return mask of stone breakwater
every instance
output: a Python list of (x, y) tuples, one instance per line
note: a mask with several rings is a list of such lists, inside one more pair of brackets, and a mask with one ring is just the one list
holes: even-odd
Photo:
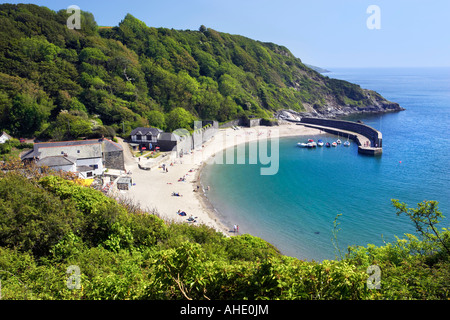
[(306, 118), (304, 117), (297, 123), (306, 126), (322, 130), (329, 133), (339, 135), (344, 138), (346, 137), (355, 141), (358, 145), (358, 152), (362, 154), (375, 155), (382, 155), (382, 133), (375, 129), (362, 123), (349, 121), (318, 118)]

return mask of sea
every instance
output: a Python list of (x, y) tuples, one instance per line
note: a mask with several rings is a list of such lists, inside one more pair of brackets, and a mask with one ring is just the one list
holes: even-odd
[(401, 112), (367, 115), (354, 115), (345, 119), (353, 121), (360, 120), (383, 133), (383, 155), (376, 157), (358, 154), (356, 142), (349, 147), (304, 149), (297, 146), (297, 142), (304, 142), (308, 138), (333, 142), (339, 137), (328, 134), (306, 137), (287, 137), (279, 139), (279, 169), (275, 175), (260, 175), (261, 165), (240, 161), (244, 164), (207, 164), (201, 174), (201, 184), (211, 186), (206, 195), (221, 221), (230, 227), (230, 235), (234, 224), (239, 226), (239, 234), (247, 233), (264, 239), (276, 247), (285, 255), (309, 261), (320, 261), (339, 258), (346, 253), (349, 246), (383, 245), (404, 238), (406, 233), (417, 234), (414, 225), (405, 214), (397, 215), (391, 199), (397, 199), (414, 209), (421, 201), (434, 200), (439, 201), (439, 208), (445, 217), (438, 227), (449, 227), (450, 203), (450, 68), (332, 68), (326, 76), (355, 83), (364, 88), (375, 90), (388, 100), (399, 103), (406, 110)]

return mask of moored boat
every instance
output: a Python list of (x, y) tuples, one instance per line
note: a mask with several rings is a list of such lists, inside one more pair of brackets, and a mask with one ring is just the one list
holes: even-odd
[(333, 142), (332, 145), (332, 147), (337, 147), (337, 142)]
[(321, 140), (318, 140), (317, 144), (320, 148), (321, 147), (324, 145), (324, 142)]
[(297, 143), (298, 146), (303, 148), (307, 147), (307, 143), (299, 143), (301, 142)]
[(326, 147), (331, 147), (331, 145), (328, 141), (326, 144)]
[(350, 146), (350, 142), (348, 140), (344, 142), (344, 146)]

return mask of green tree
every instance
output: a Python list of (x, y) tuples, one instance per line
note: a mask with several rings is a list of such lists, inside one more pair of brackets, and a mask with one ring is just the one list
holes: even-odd
[(404, 214), (408, 215), (415, 225), (417, 232), (427, 241), (438, 244), (441, 249), (445, 250), (447, 254), (450, 254), (450, 231), (444, 228), (442, 232), (437, 229), (437, 225), (444, 217), (442, 213), (438, 208), (438, 201), (423, 201), (422, 203), (418, 203), (417, 209), (413, 208), (408, 208), (405, 203), (400, 203), (398, 199), (393, 199), (392, 202), (395, 208), (397, 208), (397, 215)]
[(12, 134), (17, 135), (24, 134), (30, 136), (36, 131), (40, 129), (42, 124), (46, 121), (49, 115), (48, 111), (50, 103), (44, 102), (43, 100), (44, 105), (41, 105), (29, 95), (24, 93), (19, 93), (14, 98), (12, 102), (12, 106), (9, 112), (9, 126)]
[(49, 131), (46, 133), (56, 140), (68, 140), (75, 139), (79, 137), (86, 137), (92, 134), (93, 130), (92, 122), (88, 119), (87, 115), (83, 111), (75, 110), (69, 111), (62, 110), (58, 115), (56, 120), (47, 130)]
[(82, 50), (79, 55), (79, 60), (82, 62), (86, 62), (92, 64), (98, 64), (107, 61), (108, 59), (105, 55), (100, 49), (91, 47), (87, 47)]
[(166, 118), (167, 129), (170, 131), (173, 131), (177, 129), (185, 129), (190, 130), (192, 129), (194, 124), (195, 118), (190, 112), (180, 107), (178, 107), (169, 112)]
[(148, 111), (147, 118), (149, 122), (149, 125), (160, 129), (163, 130), (167, 129), (166, 128), (166, 122), (164, 113), (160, 112), (162, 111), (155, 110), (153, 110), (149, 112)]
[(51, 61), (55, 59), (57, 55), (60, 51), (59, 47), (53, 44), (48, 42), (44, 37), (34, 37), (30, 38), (26, 38), (22, 39), (20, 45), (25, 55), (31, 60), (36, 62), (45, 61)]

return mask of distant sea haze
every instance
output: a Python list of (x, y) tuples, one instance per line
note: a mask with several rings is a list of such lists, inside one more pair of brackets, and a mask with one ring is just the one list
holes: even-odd
[[(449, 227), (450, 203), (450, 142), (448, 136), (450, 129), (450, 68), (331, 69), (327, 76), (357, 83), (363, 88), (375, 90), (389, 100), (398, 103), (407, 110), (401, 112), (366, 116), (352, 116), (349, 120), (360, 120), (383, 133), (383, 155), (379, 157), (359, 156), (355, 142), (348, 147), (306, 149), (297, 147), (297, 142), (304, 142), (305, 138), (289, 137), (280, 139), (280, 153), (278, 174), (271, 176), (261, 176), (257, 165), (207, 165), (202, 174), (202, 184), (211, 186), (208, 197), (221, 219), (229, 225), (239, 225), (239, 232), (258, 236), (273, 244), (284, 254), (307, 260), (319, 261), (336, 258), (339, 254), (332, 242), (336, 241), (343, 254), (350, 245), (382, 244), (395, 241), (395, 236), (403, 238), (405, 233), (415, 233), (415, 229), (407, 216), (397, 216), (390, 199), (398, 199), (412, 207), (425, 200), (435, 200), (439, 202), (439, 208), (447, 218), (438, 227)], [(310, 138), (333, 142), (337, 136), (325, 135)], [(333, 234), (333, 222), (339, 213), (338, 230), (336, 240)]]

